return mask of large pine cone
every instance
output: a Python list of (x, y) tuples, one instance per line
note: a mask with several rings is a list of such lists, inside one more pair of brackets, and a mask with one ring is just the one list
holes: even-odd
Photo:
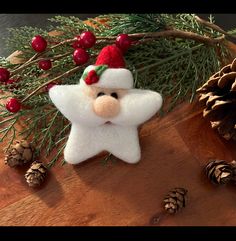
[(33, 162), (31, 166), (27, 171), (25, 175), (25, 178), (27, 182), (30, 187), (36, 187), (41, 185), (44, 181), (46, 177), (47, 173), (47, 169), (45, 165), (43, 163), (35, 161), (36, 162)]
[(227, 163), (226, 161), (222, 160), (215, 160), (210, 162), (206, 165), (205, 169), (207, 176), (210, 181), (215, 184), (224, 184), (228, 183), (232, 180), (233, 174), (233, 165), (232, 167), (231, 163)]
[(164, 199), (164, 207), (165, 209), (168, 213), (173, 214), (180, 210), (181, 208), (185, 207), (186, 203), (186, 198), (187, 190), (183, 188), (175, 188), (169, 192)]
[(218, 72), (211, 76), (207, 82), (200, 88), (196, 91), (199, 93), (199, 99), (200, 103), (204, 103), (205, 107), (203, 112), (203, 116), (210, 121), (212, 128), (217, 129), (220, 135), (221, 135), (227, 140), (232, 139), (236, 140), (236, 87), (236, 58), (232, 63), (224, 67)]
[(16, 141), (14, 145), (12, 145), (10, 149), (8, 151), (5, 157), (5, 164), (8, 164), (10, 167), (21, 166), (33, 160), (33, 153), (34, 149), (31, 143), (30, 143), (25, 140), (19, 140), (21, 141)]

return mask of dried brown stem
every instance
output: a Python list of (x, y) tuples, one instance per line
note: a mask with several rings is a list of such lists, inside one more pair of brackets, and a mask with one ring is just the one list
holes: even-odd
[[(39, 63), (37, 62), (43, 60), (46, 58), (42, 58), (36, 59), (30, 58), (33, 59), (30, 63), (30, 61), (28, 61), (15, 70), (11, 72), (12, 76), (13, 76), (20, 72), (31, 65), (36, 64), (34, 63)], [(69, 55), (73, 53), (70, 52), (68, 52), (64, 54), (57, 55), (51, 58), (47, 58), (50, 59), (52, 61), (54, 61), (60, 59)]]
[(214, 30), (216, 30), (216, 31), (225, 35), (228, 36), (235, 38), (236, 38), (236, 36), (228, 33), (221, 28), (217, 25), (215, 24), (200, 18), (201, 17), (195, 16), (196, 21), (203, 25), (204, 25)]
[[(135, 38), (142, 39), (142, 41), (149, 41), (157, 38), (164, 37), (173, 37), (177, 38), (191, 39), (205, 44), (209, 44), (212, 45), (220, 42), (224, 40), (225, 38), (224, 34), (221, 36), (216, 38), (212, 38), (204, 36), (202, 36), (192, 32), (188, 32), (180, 30), (174, 29), (169, 29), (167, 30), (158, 32), (154, 32), (140, 33), (129, 34), (130, 37)], [(18, 72), (32, 64), (38, 61), (39, 61), (39, 59), (35, 59), (50, 50), (65, 44), (70, 43), (76, 40), (76, 38), (72, 38), (74, 39), (69, 39), (61, 42), (47, 49), (42, 53), (37, 54), (35, 55), (24, 64), (17, 69), (12, 72), (12, 74), (14, 74)], [(58, 80), (61, 78), (66, 77), (77, 71), (79, 69), (83, 67), (84, 66), (76, 66), (76, 67), (46, 82), (42, 85), (40, 86), (23, 99), (22, 102), (26, 102), (29, 98), (35, 94), (41, 89), (49, 84)], [(97, 40), (104, 41), (108, 41), (113, 40), (117, 37), (115, 36), (99, 37), (98, 35)], [(65, 53), (67, 54), (55, 56), (53, 59), (58, 58), (56, 59), (61, 58), (70, 54), (71, 53)]]
[(29, 60), (24, 63), (23, 65), (25, 65), (34, 60), (38, 57), (39, 57), (40, 53), (36, 53), (36, 54), (32, 56)]
[(61, 42), (55, 45), (50, 48), (48, 48), (48, 51), (58, 47), (65, 44), (70, 43), (76, 40), (76, 38), (72, 38), (74, 39), (68, 39)]
[[(212, 38), (200, 35), (192, 32), (188, 32), (180, 30), (175, 29), (173, 30), (167, 30), (158, 32), (154, 32), (140, 33), (129, 34), (129, 37), (138, 38), (154, 38), (152, 39), (163, 37), (175, 37), (187, 39), (191, 39), (196, 41), (201, 42), (205, 44), (209, 44), (212, 45), (220, 42), (224, 40), (225, 36), (223, 35), (217, 38)], [(115, 36), (110, 36), (108, 37), (98, 37), (98, 39), (109, 40), (114, 39), (117, 37)]]
[(13, 71), (12, 70), (11, 75), (16, 75), (14, 74), (18, 73), (27, 67), (36, 62), (40, 60), (38, 59), (37, 58), (41, 56), (47, 52), (53, 49), (65, 44), (70, 43), (76, 40), (76, 38), (72, 38), (74, 39), (68, 39), (61, 42), (48, 48), (43, 52), (41, 53), (37, 53), (34, 55), (32, 57), (19, 67)]
[(12, 71), (11, 70), (11, 75), (15, 75), (13, 74), (17, 73), (17, 71), (20, 67), (22, 69), (26, 66), (28, 66), (28, 64), (36, 59), (40, 56), (40, 53), (37, 53), (35, 54), (28, 60), (18, 68)]
[[(161, 37), (176, 37), (190, 39), (207, 44), (215, 44), (220, 42), (224, 39), (224, 35), (217, 38), (212, 38), (204, 36), (202, 36), (192, 32), (188, 32), (180, 30), (175, 29), (171, 29), (169, 30), (162, 31), (158, 32), (154, 32), (140, 33), (129, 34), (130, 37), (134, 38), (145, 39), (149, 39), (148, 41), (152, 39), (160, 38)], [(33, 56), (27, 61), (18, 68), (12, 71), (10, 75), (16, 75), (14, 74), (18, 73), (32, 64), (33, 64), (40, 60), (38, 59), (37, 58), (49, 51), (53, 49), (68, 43), (70, 43), (76, 40), (76, 38), (72, 38), (74, 39), (68, 39), (61, 42), (51, 47), (46, 49), (45, 51), (41, 53), (37, 53)], [(116, 36), (112, 36), (100, 37), (98, 35), (97, 40), (104, 41), (108, 41), (115, 40)], [(228, 33), (218, 27), (218, 26), (214, 25), (214, 29), (224, 34)], [(203, 20), (197, 20), (199, 21), (203, 21), (204, 23), (212, 26), (212, 24), (208, 23)]]
[(72, 74), (79, 70), (79, 69), (83, 67), (84, 66), (78, 66), (74, 67), (75, 68), (69, 70), (62, 74), (46, 82), (33, 91), (26, 97), (22, 100), (22, 103), (28, 100), (30, 97), (34, 95), (40, 90), (49, 84), (53, 82), (55, 82), (60, 79), (66, 77), (67, 77)]

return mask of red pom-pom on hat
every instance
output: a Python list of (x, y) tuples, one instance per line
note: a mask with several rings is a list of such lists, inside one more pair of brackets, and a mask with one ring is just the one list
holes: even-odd
[(91, 70), (90, 72), (89, 70), (87, 77), (85, 79), (85, 83), (88, 85), (90, 85), (98, 82), (99, 81), (99, 77), (96, 72), (95, 70)]
[(122, 52), (121, 51), (116, 45), (108, 45), (102, 49), (97, 58), (95, 65), (108, 65), (109, 68), (125, 68), (125, 63)]

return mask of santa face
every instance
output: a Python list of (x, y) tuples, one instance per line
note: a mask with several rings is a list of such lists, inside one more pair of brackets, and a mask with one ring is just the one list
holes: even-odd
[(70, 134), (64, 152), (64, 157), (67, 162), (73, 164), (77, 164), (86, 160), (105, 150), (122, 160), (128, 163), (136, 163), (140, 160), (141, 156), (137, 126), (151, 118), (160, 108), (162, 104), (162, 99), (160, 94), (149, 90), (132, 89), (102, 88), (98, 86), (77, 84), (79, 85), (67, 85), (55, 86), (49, 90), (50, 97), (55, 105), (67, 119), (71, 121), (72, 125)]
[(72, 85), (68, 86), (54, 86), (50, 91), (50, 97), (56, 106), (62, 113), (63, 115), (73, 123), (90, 127), (112, 124), (124, 126), (136, 126), (151, 118), (162, 105), (162, 97), (156, 92), (147, 90), (131, 89), (116, 89), (82, 85)]
[(121, 107), (120, 104), (120, 100), (127, 94), (127, 90), (121, 89), (102, 88), (100, 87), (89, 86), (86, 91), (89, 96), (93, 99), (93, 110), (96, 115), (101, 117), (105, 119), (111, 119), (118, 115), (119, 115)]

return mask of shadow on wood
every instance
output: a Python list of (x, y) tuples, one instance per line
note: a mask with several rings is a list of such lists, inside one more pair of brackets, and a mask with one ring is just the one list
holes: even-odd
[[(39, 190), (33, 190), (27, 186), (21, 171), (13, 170), (1, 162), (0, 167), (0, 218), (0, 225), (41, 225), (98, 226), (107, 225), (117, 226), (122, 225), (126, 226), (153, 225), (165, 226), (180, 225), (188, 226), (227, 225), (236, 225), (235, 203), (236, 195), (235, 188), (230, 186), (214, 186), (207, 179), (203, 171), (206, 163), (212, 158), (223, 159), (230, 161), (235, 158), (235, 143), (229, 143), (220, 138), (216, 132), (211, 129), (209, 123), (203, 119), (198, 104), (182, 104), (171, 113), (162, 118), (156, 117), (140, 128), (140, 140), (142, 151), (142, 159), (138, 164), (134, 165), (127, 164), (119, 160), (114, 163), (102, 164), (103, 155), (93, 158), (79, 165), (74, 166), (67, 164), (63, 166), (57, 165), (51, 169), (51, 176), (45, 186)], [(158, 213), (163, 211), (163, 199), (167, 192), (175, 187), (184, 187), (188, 190), (187, 203), (186, 207), (177, 214), (165, 216), (159, 223), (150, 224), (150, 220)]]

